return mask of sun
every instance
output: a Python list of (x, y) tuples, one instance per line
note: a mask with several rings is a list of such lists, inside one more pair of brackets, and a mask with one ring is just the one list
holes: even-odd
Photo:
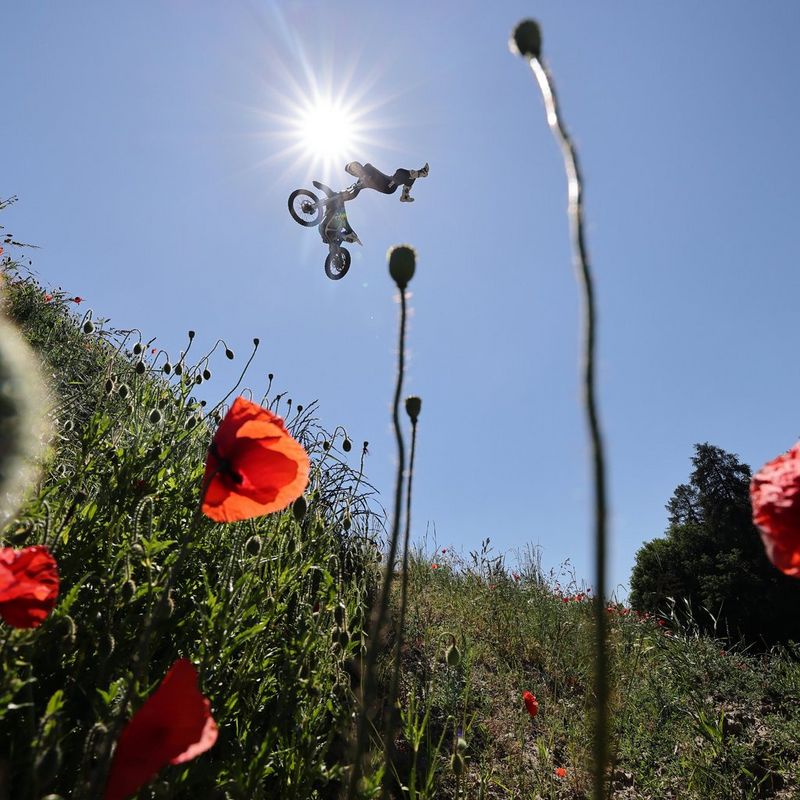
[(322, 160), (326, 166), (345, 161), (351, 156), (359, 134), (357, 122), (351, 111), (341, 104), (327, 98), (319, 98), (313, 103), (302, 109), (297, 124), (301, 145), (309, 158)]

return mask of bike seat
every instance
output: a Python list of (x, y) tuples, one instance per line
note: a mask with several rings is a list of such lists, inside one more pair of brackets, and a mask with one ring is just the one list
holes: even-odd
[(313, 186), (323, 192), (330, 197), (334, 195), (335, 193), (331, 188), (325, 185), (318, 181), (314, 180), (312, 182)]

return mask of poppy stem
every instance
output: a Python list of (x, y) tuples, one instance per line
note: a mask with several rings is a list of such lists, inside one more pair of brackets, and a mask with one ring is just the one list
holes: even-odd
[[(363, 767), (363, 760), (367, 745), (370, 725), (369, 715), (373, 705), (377, 686), (377, 672), (376, 665), (387, 614), (394, 567), (400, 535), (403, 483), (405, 468), (405, 448), (400, 423), (400, 404), (405, 364), (405, 334), (407, 311), (407, 300), (404, 286), (399, 289), (400, 301), (399, 342), (397, 377), (393, 407), (393, 420), (398, 456), (396, 478), (394, 512), (391, 535), (378, 604), (373, 612), (369, 635), (369, 643), (365, 659), (362, 701), (357, 730), (355, 756), (350, 777), (348, 796), (349, 800), (355, 800)], [(394, 699), (391, 695), (387, 700), (389, 719), (387, 723), (387, 733), (393, 728), (394, 710)], [(390, 773), (387, 763), (383, 790), (385, 796)], [(388, 734), (384, 746), (384, 752), (388, 754), (390, 744)]]
[(523, 54), (530, 66), (543, 96), (548, 123), (562, 152), (568, 184), (568, 209), (575, 265), (583, 303), (583, 396), (590, 437), (594, 487), (594, 512), (596, 595), (594, 599), (595, 623), (595, 712), (593, 797), (598, 800), (606, 797), (606, 774), (609, 762), (609, 692), (607, 634), (607, 614), (605, 610), (607, 547), (607, 515), (605, 458), (596, 400), (595, 377), (596, 342), (596, 314), (594, 288), (584, 230), (582, 195), (582, 179), (577, 152), (562, 120), (558, 101), (551, 75), (540, 56), (528, 52)]

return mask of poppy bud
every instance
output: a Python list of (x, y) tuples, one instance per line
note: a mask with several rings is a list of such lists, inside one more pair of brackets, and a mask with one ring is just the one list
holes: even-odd
[(196, 384), (199, 385), (203, 382), (203, 378), (201, 374), (198, 373), (195, 377), (195, 380), (194, 378)]
[(67, 432), (71, 432), (74, 428), (74, 424), (71, 420), (67, 420), (63, 425), (63, 429)]
[(349, 514), (346, 514), (342, 521), (342, 524), (345, 531), (349, 531), (351, 527), (351, 519)]
[(346, 629), (341, 629), (338, 633), (336, 640), (339, 645), (342, 649), (346, 649), (350, 641), (350, 637)]
[(106, 727), (103, 723), (99, 722), (94, 724), (87, 735), (84, 750), (84, 755), (93, 761), (102, 754), (103, 742), (108, 732)]
[(127, 384), (122, 383), (118, 388), (118, 395), (123, 399), (127, 398), (130, 390)]
[(64, 643), (69, 646), (75, 645), (74, 644), (77, 628), (73, 618), (68, 615), (64, 615), (59, 619), (56, 631)]
[(153, 424), (157, 424), (161, 422), (162, 416), (161, 412), (156, 408), (155, 408), (150, 411), (149, 416), (149, 421)]
[(209, 369), (205, 368), (202, 373), (203, 379), (207, 381), (211, 379), (212, 375), (211, 371)]
[(254, 337), (253, 339), (253, 343), (255, 347), (258, 347), (260, 343), (260, 339), (258, 337)]
[(334, 607), (334, 618), (338, 626), (343, 627), (345, 622), (346, 613), (346, 609), (344, 605), (340, 602)]
[(126, 603), (130, 602), (133, 598), (135, 594), (137, 588), (135, 582), (129, 578), (123, 585), (121, 589), (121, 596), (122, 600)]
[(541, 31), (539, 25), (533, 20), (524, 20), (517, 25), (509, 41), (509, 48), (512, 52), (529, 59), (534, 58), (539, 59), (541, 55)]
[(421, 410), (421, 398), (415, 396), (406, 397), (405, 405), (406, 411), (412, 423), (416, 423)]
[(404, 290), (412, 278), (415, 272), (415, 268), (416, 254), (414, 249), (407, 245), (401, 245), (390, 248), (388, 253), (389, 267), (389, 272), (399, 289)]
[(104, 385), (104, 389), (106, 394), (110, 394), (113, 390), (114, 388), (114, 384), (113, 380), (109, 378), (110, 379), (107, 379)]
[(165, 362), (162, 368), (163, 372), (168, 375), (172, 372), (173, 367), (169, 361)]
[(459, 736), (457, 740), (456, 748), (457, 752), (462, 754), (466, 751), (468, 746), (466, 741), (463, 736)]
[(138, 342), (134, 345), (133, 350), (133, 355), (137, 355), (141, 354), (143, 348), (139, 342)]
[(145, 553), (143, 546), (139, 542), (135, 542), (131, 547), (131, 553), (138, 557), (142, 557)]
[(245, 548), (248, 554), (252, 556), (256, 556), (260, 553), (262, 546), (262, 540), (258, 535), (254, 535), (248, 539), (245, 545)]
[(175, 602), (171, 590), (167, 597), (167, 601), (166, 616), (171, 617), (175, 610)]
[(175, 375), (180, 376), (181, 376), (183, 372), (183, 368), (181, 363), (179, 363), (175, 365), (174, 370)]
[(324, 451), (328, 451), (330, 448), (330, 443), (326, 440), (324, 441), (323, 442), (323, 449)]
[(135, 369), (136, 373), (140, 375), (144, 374), (146, 368), (144, 362), (140, 360), (141, 361), (137, 361), (135, 365)]
[(194, 428), (197, 423), (197, 416), (193, 414), (189, 416), (184, 424), (184, 428), (187, 430)]
[(195, 331), (193, 330), (189, 330), (188, 333), (188, 337), (191, 341), (195, 336)]
[(292, 508), (292, 512), (296, 521), (300, 522), (305, 517), (307, 510), (307, 502), (304, 496), (302, 495), (294, 501)]
[(352, 445), (351, 441), (347, 438), (345, 438), (342, 445), (342, 449), (346, 452), (350, 452), (351, 448), (352, 450)]
[(451, 757), (450, 764), (453, 771), (456, 776), (460, 776), (464, 773), (465, 769), (465, 762), (463, 757), (460, 753), (456, 752)]
[(98, 652), (101, 658), (105, 659), (110, 657), (114, 652), (116, 645), (115, 638), (109, 633), (107, 633), (101, 637), (98, 648)]
[(272, 381), (274, 377), (274, 375), (273, 373), (269, 373), (267, 377), (268, 377), (268, 381)]
[(86, 334), (90, 334), (95, 331), (95, 327), (91, 320), (87, 320), (83, 325), (83, 332)]
[(298, 404), (297, 408), (297, 412), (298, 414), (302, 412), (305, 406)]
[(225, 353), (226, 357), (230, 360), (233, 360), (235, 356), (234, 355), (233, 351), (228, 348), (226, 348)]
[(461, 653), (455, 644), (451, 644), (445, 651), (445, 658), (448, 666), (457, 667), (461, 661)]

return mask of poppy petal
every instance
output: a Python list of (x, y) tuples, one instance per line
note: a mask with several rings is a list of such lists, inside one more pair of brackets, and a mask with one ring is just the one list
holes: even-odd
[(46, 547), (37, 545), (17, 550), (10, 548), (0, 548), (0, 616), (7, 624), (17, 628), (34, 628), (41, 625), (55, 606), (59, 590), (59, 576), (56, 562)]
[(174, 663), (159, 686), (134, 715), (121, 734), (114, 756), (103, 800), (124, 800), (153, 778), (158, 772), (169, 764), (180, 764), (192, 759), (209, 749), (217, 740), (218, 730), (210, 712), (210, 702), (199, 692), (197, 671), (188, 659), (180, 659)]

